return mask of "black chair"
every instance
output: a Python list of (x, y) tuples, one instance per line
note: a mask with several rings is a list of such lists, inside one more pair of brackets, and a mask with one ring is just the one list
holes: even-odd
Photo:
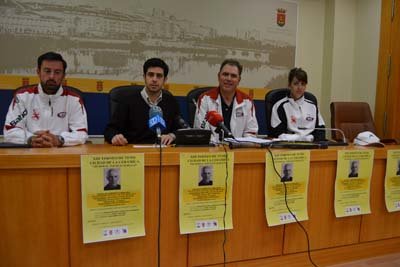
[[(290, 93), (290, 89), (286, 88), (281, 88), (279, 89), (274, 89), (268, 92), (265, 96), (265, 109), (266, 123), (267, 133), (269, 136), (272, 132), (271, 120), (272, 110), (273, 105), (278, 101), (286, 96)], [(306, 91), (304, 95), (306, 99), (308, 99), (313, 102), (317, 105), (317, 100), (315, 96), (311, 93)]]
[(131, 99), (131, 96), (138, 90), (142, 90), (144, 86), (142, 85), (128, 85), (124, 86), (119, 86), (114, 88), (110, 90), (109, 94), (109, 98), (110, 118), (114, 112), (115, 111), (118, 104), (126, 104), (130, 103)]
[[(110, 90), (109, 94), (110, 112), (110, 118), (111, 116), (115, 110), (117, 105), (120, 104), (127, 104), (131, 103), (131, 96), (136, 92), (143, 89), (145, 87), (142, 85), (128, 85), (124, 86), (119, 86), (114, 88)], [(168, 90), (163, 90), (164, 95), (165, 94), (171, 94)]]
[(193, 127), (197, 103), (197, 101), (200, 95), (205, 92), (215, 87), (202, 87), (200, 88), (196, 88), (189, 91), (186, 97), (187, 106), (188, 116), (188, 122), (191, 127)]

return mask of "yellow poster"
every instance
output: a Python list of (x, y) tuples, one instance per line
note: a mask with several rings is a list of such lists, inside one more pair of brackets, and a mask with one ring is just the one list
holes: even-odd
[(386, 176), (385, 177), (385, 199), (386, 207), (389, 212), (400, 211), (400, 150), (388, 150), (387, 153)]
[(339, 150), (338, 155), (335, 188), (335, 195), (334, 206), (336, 217), (343, 217), (370, 213), (370, 183), (372, 172), (374, 154), (374, 150)]
[[(295, 222), (294, 214), (298, 221), (308, 220), (307, 202), (310, 160), (310, 153), (307, 149), (302, 151), (273, 152), (273, 160), (268, 152), (266, 155), (265, 188), (265, 201), (266, 217), (268, 225), (272, 226)], [(288, 206), (293, 214), (290, 213), (287, 207)]]
[(214, 231), (233, 228), (232, 223), (232, 194), (233, 172), (233, 152), (226, 153), (181, 153), (180, 158), (180, 182), (179, 205), (179, 210), (180, 234)]
[(145, 235), (144, 222), (144, 154), (104, 154), (102, 155), (81, 155), (81, 177), (82, 211), (83, 237), (84, 243), (88, 243), (126, 238)]

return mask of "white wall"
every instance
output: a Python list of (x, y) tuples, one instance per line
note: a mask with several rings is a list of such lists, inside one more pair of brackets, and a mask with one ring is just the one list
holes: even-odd
[(308, 90), (314, 94), (315, 94), (318, 99), (321, 99), (322, 79), (322, 70), (324, 47), (324, 37), (325, 5), (325, 1), (305, 0), (300, 0), (299, 3), (298, 28), (297, 37), (296, 66), (301, 67), (308, 73)]
[(326, 123), (330, 126), (330, 117), (329, 104), (333, 101), (362, 101), (370, 103), (372, 114), (374, 111), (379, 45), (381, 0), (299, 0), (298, 45), (297, 43), (296, 65), (304, 68), (309, 73), (309, 80), (308, 89), (318, 97), (321, 111)]
[(332, 69), (331, 88), (331, 101), (345, 100), (351, 100), (352, 93), (353, 77), (354, 52), (355, 50), (355, 28), (356, 0), (336, 0), (334, 8), (334, 20), (333, 51)]
[(355, 42), (355, 52), (354, 57), (352, 95), (351, 99), (354, 101), (368, 102), (374, 115), (377, 79), (379, 48), (381, 6), (381, 1), (373, 0), (357, 0), (357, 4)]

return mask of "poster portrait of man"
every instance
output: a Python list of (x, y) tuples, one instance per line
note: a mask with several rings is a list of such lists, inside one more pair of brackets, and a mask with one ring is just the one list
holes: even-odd
[(103, 178), (104, 184), (104, 190), (119, 190), (121, 189), (120, 180), (120, 169), (118, 168), (105, 168), (104, 171), (104, 180)]

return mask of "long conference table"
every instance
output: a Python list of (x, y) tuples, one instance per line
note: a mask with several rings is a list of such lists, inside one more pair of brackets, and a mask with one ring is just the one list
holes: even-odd
[[(0, 149), (0, 266), (74, 266), (94, 267), (108, 266), (157, 266), (158, 242), (159, 150), (154, 148), (115, 147), (108, 145), (87, 144), (82, 146), (45, 149)], [(308, 194), (308, 206), (309, 220), (303, 223), (309, 234), (313, 259), (319, 267), (367, 257), (400, 252), (400, 212), (387, 213), (384, 200), (384, 181), (387, 149), (400, 149), (400, 146), (387, 146), (383, 148), (375, 148), (373, 172), (371, 183), (371, 214), (341, 218), (334, 218), (334, 187), (338, 149), (352, 150), (357, 148), (350, 146), (316, 150), (311, 150), (310, 176)], [(226, 231), (226, 266), (312, 266), (308, 260), (306, 237), (295, 223), (280, 226), (268, 227), (265, 216), (264, 193), (265, 159), (266, 149), (238, 149), (234, 151), (233, 220), (234, 229)], [(110, 153), (145, 153), (145, 236), (83, 245), (82, 226), (80, 170), (80, 154), (105, 154)], [(223, 255), (222, 244), (224, 237), (223, 231), (180, 235), (179, 230), (179, 157), (181, 152), (223, 152), (223, 147), (211, 148), (167, 148), (163, 150), (162, 162), (160, 256), (161, 266), (223, 266)]]

